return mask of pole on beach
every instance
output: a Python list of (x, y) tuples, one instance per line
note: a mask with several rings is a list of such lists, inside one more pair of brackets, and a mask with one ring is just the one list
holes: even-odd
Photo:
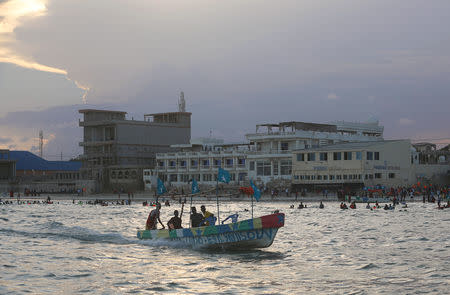
[[(190, 199), (190, 216), (192, 213), (193, 198), (193, 194), (191, 194)], [(191, 228), (191, 224), (190, 219), (189, 217), (189, 228)]]
[(218, 190), (219, 189), (218, 186), (218, 179), (217, 177), (216, 186), (216, 194), (217, 210), (217, 214), (218, 224), (220, 224), (220, 216), (219, 205)]
[(254, 196), (250, 195), (251, 201), (251, 206), (252, 212), (251, 210), (252, 214), (251, 212), (252, 216), (252, 220), (253, 218), (254, 204), (253, 197)]

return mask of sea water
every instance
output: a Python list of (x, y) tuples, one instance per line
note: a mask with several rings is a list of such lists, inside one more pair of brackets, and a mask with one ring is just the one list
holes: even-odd
[[(361, 203), (356, 210), (340, 210), (337, 202), (325, 202), (325, 209), (319, 209), (317, 203), (308, 203), (307, 209), (289, 209), (290, 202), (267, 202), (255, 203), (254, 217), (269, 214), (277, 209), (286, 214), (285, 226), (279, 230), (272, 246), (266, 249), (234, 252), (187, 249), (176, 243), (136, 239), (136, 229), (144, 227), (150, 208), (136, 203), (128, 206), (77, 205), (68, 200), (53, 204), (0, 205), (0, 294), (133, 294), (332, 294), (450, 294), (450, 209), (436, 210), (436, 204), (410, 203), (406, 210), (398, 207), (394, 210), (369, 210)], [(225, 202), (220, 207), (220, 219), (237, 212), (240, 220), (251, 218), (251, 204), (244, 202), (233, 203)], [(161, 219), (165, 224), (176, 209), (181, 210), (179, 203), (162, 209)], [(208, 210), (215, 213), (217, 204), (205, 201)], [(184, 212), (182, 225), (187, 226), (188, 214)]]

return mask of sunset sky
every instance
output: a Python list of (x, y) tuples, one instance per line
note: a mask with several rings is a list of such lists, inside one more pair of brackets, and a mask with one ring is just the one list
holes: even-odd
[(179, 92), (184, 90), (187, 103), (187, 110), (192, 112), (192, 137), (212, 136), (235, 142), (244, 140), (244, 134), (254, 131), (256, 124), (286, 121), (301, 121), (323, 123), (336, 120), (361, 121), (376, 118), (385, 128), (385, 138), (407, 138), (417, 141), (430, 141), (440, 144), (450, 143), (450, 0), (419, 1), (351, 0), (331, 1), (303, 0), (266, 1), (262, 0), (175, 0), (171, 1), (139, 0), (0, 0), (0, 148), (37, 151), (39, 130), (43, 130), (46, 137), (44, 155), (49, 160), (59, 159), (61, 151), (65, 159), (76, 156), (82, 152), (78, 144), (82, 139), (78, 108), (102, 108), (127, 111), (129, 118), (142, 119), (144, 113), (176, 111)]

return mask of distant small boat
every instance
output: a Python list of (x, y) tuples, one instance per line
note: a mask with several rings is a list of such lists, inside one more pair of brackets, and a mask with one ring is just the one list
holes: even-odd
[(137, 235), (138, 239), (164, 240), (168, 240), (182, 243), (195, 248), (211, 248), (234, 249), (241, 249), (264, 248), (271, 246), (279, 228), (284, 226), (284, 221), (285, 217), (284, 213), (277, 213), (252, 219), (245, 220), (234, 223), (198, 227), (194, 228), (188, 228), (169, 230), (170, 229), (150, 230), (138, 230)]

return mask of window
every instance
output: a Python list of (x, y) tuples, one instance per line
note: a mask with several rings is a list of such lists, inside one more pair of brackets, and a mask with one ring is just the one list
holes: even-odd
[(391, 179), (395, 178), (395, 173), (390, 173), (389, 172), (388, 177)]
[(368, 179), (368, 175), (366, 173), (365, 177), (366, 181)]
[(367, 152), (367, 160), (373, 160), (373, 152)]
[(334, 152), (333, 155), (333, 160), (341, 160), (341, 152)]
[(198, 165), (198, 161), (196, 160), (191, 160), (191, 167), (197, 167)]
[(323, 178), (324, 180), (328, 180), (328, 175), (324, 175)]
[(281, 150), (284, 151), (290, 150), (289, 149), (289, 143), (287, 142), (281, 142), (280, 147), (281, 145)]
[(345, 180), (347, 179), (347, 175), (345, 173), (343, 176), (344, 181)]
[(309, 161), (315, 161), (315, 153), (309, 153), (307, 154), (308, 160)]
[(273, 161), (273, 175), (279, 175), (279, 172), (278, 169), (279, 171), (278, 167), (279, 169), (278, 165), (278, 161)]
[(219, 159), (214, 159), (214, 166), (216, 167), (220, 167), (221, 165), (221, 160)]
[(319, 154), (320, 158), (320, 161), (327, 161), (328, 159), (328, 154), (325, 152)]
[(232, 167), (233, 165), (233, 159), (226, 159), (226, 167)]
[(352, 160), (352, 152), (344, 152), (344, 160)]
[(250, 165), (249, 169), (250, 171), (254, 171), (255, 169), (255, 162), (254, 161), (250, 161), (250, 163), (249, 167)]
[(203, 174), (203, 181), (211, 181), (212, 179), (212, 178), (211, 174)]
[(257, 175), (260, 176), (270, 176), (271, 174), (271, 163), (268, 161), (257, 161), (256, 165), (257, 171)]
[(374, 156), (375, 160), (380, 160), (379, 152), (374, 152)]
[(369, 179), (373, 179), (373, 174), (369, 174), (368, 177), (369, 175)]
[(209, 160), (202, 160), (202, 166), (206, 168), (210, 167), (209, 166)]
[(317, 178), (317, 180), (322, 180), (322, 175), (318, 175)]
[(343, 179), (342, 178), (342, 175), (336, 175), (336, 179), (339, 180)]
[(335, 178), (334, 175), (329, 175), (329, 179), (332, 180), (336, 179)]
[(236, 174), (234, 173), (230, 173), (230, 181), (235, 181), (236, 179)]
[(188, 174), (183, 174), (185, 175), (181, 175), (181, 181), (186, 182), (187, 182), (191, 179), (190, 178)]
[(291, 175), (292, 173), (292, 161), (290, 160), (283, 160), (282, 162), (281, 160), (281, 165), (280, 169), (281, 171), (281, 175)]
[(358, 177), (358, 179), (361, 179), (361, 174), (359, 174)]
[(181, 160), (180, 162), (180, 166), (182, 167), (186, 167), (186, 161), (185, 160)]
[(171, 160), (169, 163), (169, 166), (172, 167), (176, 167), (176, 161)]
[(173, 182), (177, 182), (178, 180), (178, 175), (176, 174), (170, 174), (169, 177), (169, 181)]
[(159, 167), (164, 167), (164, 161), (159, 161), (159, 164), (158, 162)]
[(243, 166), (245, 166), (245, 159), (243, 158), (239, 158), (238, 161), (238, 165), (242, 167)]
[(297, 156), (297, 161), (304, 161), (304, 154), (302, 153), (298, 153)]
[(382, 178), (382, 174), (380, 173), (375, 173), (375, 178), (378, 179)]
[(357, 151), (356, 154), (356, 160), (362, 160), (362, 152), (361, 151)]

